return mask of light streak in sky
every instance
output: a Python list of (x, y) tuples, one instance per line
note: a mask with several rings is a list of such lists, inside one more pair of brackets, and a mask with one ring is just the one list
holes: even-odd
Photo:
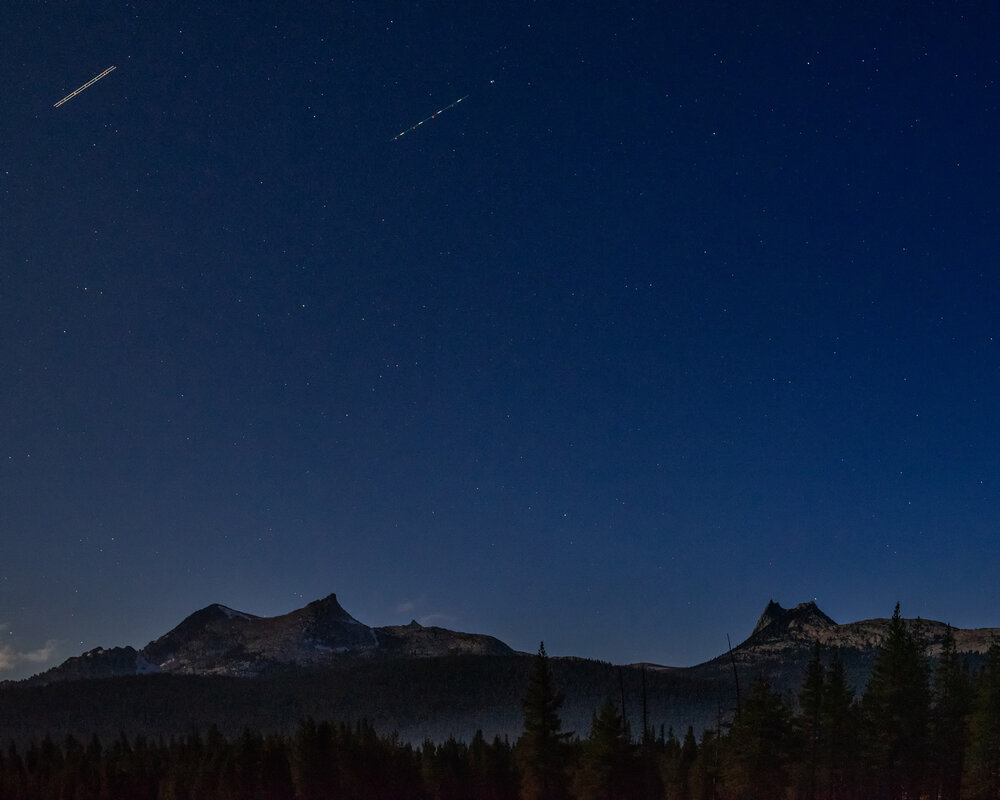
[(406, 134), (415, 130), (422, 125), (427, 122), (434, 119), (439, 115), (457, 105), (469, 97), (469, 95), (465, 95), (452, 103), (440, 109), (424, 119), (418, 122), (414, 125), (404, 130), (395, 136), (393, 140), (397, 140)]
[(58, 107), (65, 103), (117, 68), (115, 66), (111, 66), (71, 93), (57, 102), (53, 107)]

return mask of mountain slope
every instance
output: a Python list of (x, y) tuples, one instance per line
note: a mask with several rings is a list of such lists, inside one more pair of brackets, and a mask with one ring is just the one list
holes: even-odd
[(290, 669), (330, 667), (355, 659), (404, 658), (430, 658), (448, 655), (513, 655), (514, 651), (500, 640), (481, 634), (461, 633), (441, 628), (420, 626), (415, 620), (406, 626), (371, 627), (360, 622), (343, 609), (334, 594), (284, 615), (260, 618), (216, 603), (193, 613), (167, 633), (137, 651), (131, 647), (93, 650), (22, 682), (33, 686), (61, 681), (155, 673), (257, 677)]
[[(492, 637), (411, 624), (371, 628), (355, 619), (331, 596), (279, 617), (256, 617), (217, 604), (200, 610), (140, 650), (129, 647), (91, 650), (27, 681), (5, 683), (0, 690), (0, 738), (23, 739), (39, 731), (88, 737), (93, 732), (114, 736), (119, 730), (158, 736), (177, 735), (215, 723), (228, 733), (237, 733), (244, 724), (263, 730), (289, 730), (303, 717), (370, 720), (386, 733), (396, 732), (411, 742), (454, 736), (469, 740), (479, 728), (485, 735), (518, 736), (522, 722), (519, 709), (532, 659)], [(608, 696), (624, 703), (634, 731), (640, 727), (639, 710), (645, 707), (650, 724), (683, 732), (690, 724), (697, 731), (729, 722), (736, 707), (736, 680), (746, 689), (757, 674), (765, 674), (774, 688), (794, 702), (817, 643), (823, 659), (840, 658), (856, 691), (863, 691), (889, 621), (881, 618), (839, 625), (811, 602), (787, 609), (771, 601), (748, 637), (729, 652), (694, 667), (620, 666), (574, 657), (550, 658), (555, 682), (566, 698), (561, 714), (566, 729), (586, 735), (594, 711)], [(954, 630), (959, 652), (973, 668), (982, 661), (991, 640), (1000, 639), (1000, 629)], [(947, 626), (940, 622), (907, 620), (925, 639), (929, 658), (935, 656)]]
[(329, 662), (334, 655), (350, 653), (362, 656), (378, 647), (373, 629), (355, 619), (340, 606), (334, 594), (288, 614), (270, 618), (260, 617), (233, 610), (218, 604), (203, 609), (188, 617), (170, 632), (147, 645), (140, 653), (161, 671), (185, 674), (215, 674), (254, 677), (278, 665), (312, 666)]
[[(880, 642), (886, 634), (890, 621), (887, 617), (842, 624), (836, 623), (811, 601), (787, 609), (772, 600), (765, 608), (750, 636), (731, 651), (690, 669), (701, 677), (729, 675), (733, 681), (733, 664), (735, 660), (738, 675), (746, 684), (759, 673), (765, 675), (774, 687), (793, 696), (797, 693), (805, 667), (818, 645), (822, 657), (828, 662), (835, 655), (844, 664), (848, 678), (859, 693), (867, 684)], [(980, 663), (992, 641), (1000, 641), (1000, 627), (968, 630), (952, 629), (957, 651), (970, 664)], [(932, 659), (937, 657), (949, 625), (931, 620), (910, 619), (906, 623), (925, 642), (925, 654)]]

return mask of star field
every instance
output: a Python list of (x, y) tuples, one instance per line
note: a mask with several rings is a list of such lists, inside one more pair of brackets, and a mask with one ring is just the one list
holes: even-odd
[[(748, 633), (769, 598), (790, 605), (812, 597), (838, 622), (904, 611), (966, 627), (997, 625), (998, 303), (1000, 66), (990, 34), (999, 20), (989, 6), (964, 2), (806, 8), (632, 2), (594, 9), (565, 4), (299, 4), (226, 11), (184, 1), (161, 9), (114, 5), (11, 8), (0, 35), (5, 84), (0, 129), (0, 677), (23, 677), (91, 647), (145, 643), (213, 601), (257, 615), (281, 614), (334, 591), (351, 614), (374, 626), (419, 620), (498, 636), (516, 648), (623, 661), (696, 664)], [(111, 64), (117, 68), (58, 108), (52, 105)]]

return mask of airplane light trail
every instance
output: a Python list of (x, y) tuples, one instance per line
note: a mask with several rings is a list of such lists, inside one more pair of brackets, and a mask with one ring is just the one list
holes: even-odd
[(62, 99), (55, 103), (53, 107), (58, 107), (65, 103), (117, 68), (115, 66), (111, 66), (101, 73)]
[(401, 132), (394, 137), (394, 141), (398, 139), (406, 134), (415, 130), (420, 126), (429, 121), (437, 117), (437, 116), (450, 109), (469, 97), (469, 95), (465, 95), (447, 106), (440, 109), (433, 114)]

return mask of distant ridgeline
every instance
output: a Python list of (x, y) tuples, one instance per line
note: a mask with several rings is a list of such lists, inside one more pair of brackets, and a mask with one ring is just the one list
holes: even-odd
[[(980, 640), (934, 624), (902, 620), (898, 608), (891, 619), (839, 627), (810, 603), (788, 610), (771, 603), (748, 640), (719, 659), (690, 669), (612, 665), (580, 659), (549, 659), (542, 646), (537, 654), (458, 654), (357, 658), (323, 666), (291, 667), (250, 678), (152, 670), (149, 674), (6, 685), (0, 695), (12, 742), (0, 751), (0, 796), (5, 800), (196, 797), (341, 798), (491, 798), (495, 800), (560, 800), (786, 797), (902, 800), (919, 796), (996, 800), (1000, 788), (1000, 648), (958, 650)], [(715, 720), (699, 732), (693, 725), (669, 729), (657, 719), (671, 705), (696, 713), (698, 702), (714, 705)], [(769, 680), (767, 667), (783, 659), (796, 659), (802, 646), (809, 651), (795, 686), (783, 691)], [(859, 695), (849, 683), (843, 655), (869, 652), (869, 677)], [(589, 703), (588, 720), (574, 732), (565, 722)], [(214, 611), (188, 624), (187, 633), (197, 637)], [(192, 640), (179, 633), (162, 652), (172, 654)], [(488, 726), (512, 729), (507, 736), (483, 735)], [(355, 639), (364, 650), (376, 647), (362, 634)], [(89, 736), (72, 733), (73, 725), (92, 728)], [(474, 733), (454, 737), (443, 731), (467, 731), (475, 723)], [(257, 620), (224, 610), (227, 619)], [(728, 668), (730, 685), (718, 678)], [(970, 657), (982, 668), (969, 670)]]
[[(377, 729), (416, 743), (455, 736), (469, 741), (478, 729), (488, 736), (518, 737), (523, 723), (520, 704), (533, 656), (515, 651), (494, 637), (418, 625), (371, 627), (356, 620), (331, 595), (281, 617), (259, 617), (215, 604), (204, 608), (140, 650), (126, 647), (92, 650), (25, 681), (4, 683), (0, 689), (0, 739), (26, 740), (48, 730), (53, 736), (116, 736), (120, 731), (152, 737), (180, 735), (215, 724), (225, 735), (236, 735), (247, 725), (256, 730), (290, 733), (303, 718), (370, 721)], [(565, 695), (562, 717), (568, 729), (585, 734), (595, 710), (610, 696), (617, 699), (633, 732), (646, 724), (676, 730), (716, 728), (734, 718), (740, 688), (745, 695), (755, 677), (762, 674), (782, 697), (795, 697), (817, 645), (825, 665), (836, 655), (848, 682), (860, 692), (868, 683), (879, 644), (885, 637), (892, 620), (880, 619), (838, 625), (810, 602), (786, 609), (771, 601), (747, 640), (705, 664), (681, 668), (648, 664), (619, 666), (573, 657), (550, 659), (552, 673)], [(956, 651), (971, 668), (980, 667), (997, 629), (953, 630)], [(907, 620), (902, 623), (921, 637), (923, 651), (933, 659), (939, 655), (949, 629), (939, 622)]]

